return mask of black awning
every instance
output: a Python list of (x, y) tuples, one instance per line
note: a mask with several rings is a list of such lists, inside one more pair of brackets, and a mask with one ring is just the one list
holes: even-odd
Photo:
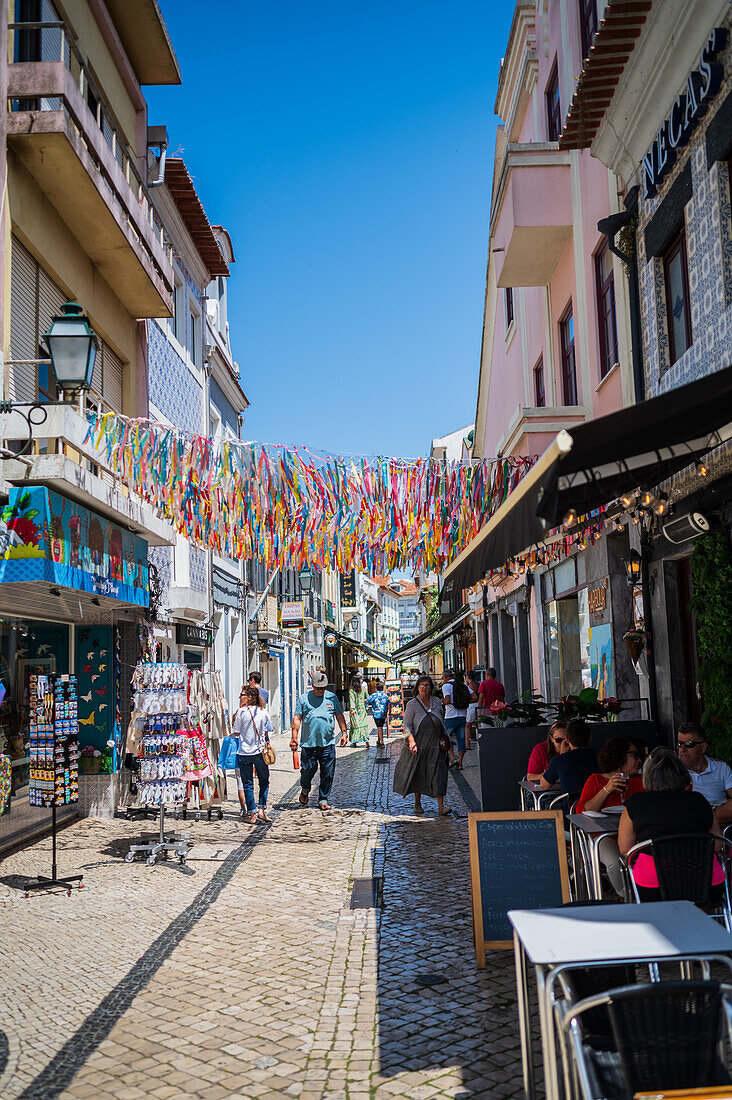
[(559, 433), (555, 441), (467, 548), (447, 567), (441, 598), (450, 597), (481, 579), (487, 571), (502, 566), (511, 558), (540, 544), (548, 531), (560, 525), (570, 508), (582, 516), (637, 488), (651, 488), (687, 466), (732, 435), (732, 367), (726, 368), (634, 406)]
[(336, 635), (340, 641), (342, 645), (361, 651), (370, 657), (381, 662), (388, 667), (394, 663), (393, 658), (388, 655), (384, 654), (366, 643), (359, 641), (332, 628), (327, 628), (325, 632)]

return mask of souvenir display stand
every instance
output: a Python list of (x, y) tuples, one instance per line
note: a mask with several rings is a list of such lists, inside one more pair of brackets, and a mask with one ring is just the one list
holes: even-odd
[(165, 859), (172, 853), (184, 864), (189, 850), (190, 835), (165, 832), (165, 811), (186, 804), (186, 780), (191, 762), (191, 723), (187, 696), (188, 674), (184, 665), (139, 663), (133, 675), (134, 709), (132, 720), (134, 738), (139, 764), (138, 800), (146, 808), (159, 809), (159, 833), (142, 837), (143, 843), (131, 846), (124, 860), (131, 863), (136, 855), (146, 855), (148, 864), (153, 865), (161, 854)]
[(203, 752), (199, 752), (196, 762), (199, 766), (197, 779), (189, 782), (187, 803), (180, 813), (185, 818), (191, 809), (195, 812), (197, 821), (205, 815), (209, 822), (215, 812), (220, 821), (223, 817), (223, 804), (226, 798), (226, 776), (218, 767), (217, 763), (224, 737), (230, 734), (230, 719), (219, 671), (208, 672), (194, 670), (189, 673), (188, 697), (193, 727), (201, 731)]
[(46, 889), (59, 886), (65, 888), (70, 896), (72, 884), (76, 883), (83, 889), (83, 874), (59, 877), (57, 872), (56, 841), (57, 829), (56, 806), (78, 803), (78, 719), (76, 679), (73, 675), (31, 675), (29, 679), (29, 747), (30, 769), (29, 803), (33, 806), (50, 806), (52, 830), (51, 878), (40, 875), (26, 884), (26, 897), (34, 890)]

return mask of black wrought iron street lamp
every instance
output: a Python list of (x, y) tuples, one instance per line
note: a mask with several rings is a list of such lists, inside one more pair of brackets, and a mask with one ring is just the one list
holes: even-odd
[(79, 304), (75, 302), (66, 302), (61, 308), (61, 314), (53, 318), (49, 331), (44, 337), (50, 353), (51, 363), (58, 388), (63, 391), (76, 394), (90, 387), (97, 350), (97, 340), (88, 320)]
[(643, 561), (642, 557), (635, 549), (631, 549), (628, 557), (624, 561), (628, 583), (632, 586), (638, 585), (640, 581), (642, 573)]
[[(75, 302), (65, 302), (61, 308), (61, 314), (54, 317), (48, 332), (42, 335), (47, 344), (50, 358), (8, 360), (6, 366), (47, 366), (50, 362), (58, 390), (75, 397), (90, 387), (97, 351), (97, 338), (80, 305)], [(0, 405), (0, 413), (17, 412), (26, 420), (28, 437), (17, 447), (12, 450), (0, 448), (0, 457), (16, 457), (26, 455), (31, 449), (34, 427), (39, 427), (48, 419), (47, 407), (66, 403), (55, 401), (37, 401), (31, 403), (2, 401)]]

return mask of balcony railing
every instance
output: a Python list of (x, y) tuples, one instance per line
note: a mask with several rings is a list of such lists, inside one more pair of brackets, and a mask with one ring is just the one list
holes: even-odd
[[(16, 22), (8, 24), (13, 59), (8, 72), (8, 111), (10, 116), (30, 112), (63, 112), (73, 127), (103, 180), (108, 198), (114, 204), (152, 265), (166, 283), (170, 283), (169, 274), (163, 271), (149, 242), (154, 241), (160, 248), (165, 259), (172, 263), (172, 249), (137, 166), (137, 156), (126, 140), (108, 104), (86, 65), (70, 31), (64, 21)], [(99, 145), (88, 132), (86, 107), (111, 154), (111, 158), (101, 157)], [(43, 122), (36, 118), (33, 132), (44, 133)], [(68, 77), (64, 80), (57, 75), (62, 65)], [(143, 226), (149, 227), (149, 240), (140, 231)], [(15, 132), (9, 120), (9, 133)], [(123, 179), (130, 191), (120, 185)]]

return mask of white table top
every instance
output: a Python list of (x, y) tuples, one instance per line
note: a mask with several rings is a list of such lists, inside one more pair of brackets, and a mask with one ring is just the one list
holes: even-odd
[(545, 791), (542, 789), (539, 781), (532, 781), (525, 779), (519, 780), (519, 786), (526, 790), (536, 793), (544, 793), (549, 794), (562, 792), (560, 786), (557, 784)]
[(577, 907), (562, 909), (508, 911), (508, 917), (533, 964), (541, 965), (579, 964), (627, 959), (659, 959), (682, 956), (732, 953), (732, 936), (718, 923), (687, 900), (636, 904)]

